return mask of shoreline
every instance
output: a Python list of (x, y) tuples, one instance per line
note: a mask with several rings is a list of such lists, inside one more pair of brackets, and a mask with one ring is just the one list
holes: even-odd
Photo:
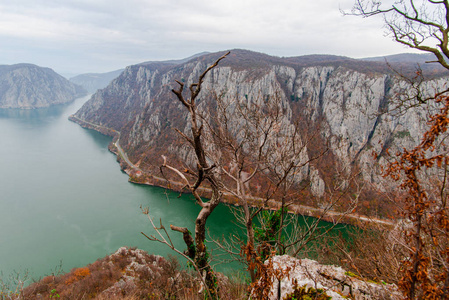
[[(136, 184), (160, 187), (174, 191), (184, 193), (189, 193), (183, 190), (184, 184), (147, 173), (136, 166), (130, 161), (126, 153), (121, 147), (119, 143), (120, 137), (120, 132), (110, 128), (80, 119), (73, 114), (68, 117), (68, 119), (84, 128), (94, 130), (102, 134), (109, 136), (113, 138), (112, 142), (108, 146), (108, 150), (115, 155), (122, 171), (128, 175), (128, 181)], [(288, 212), (294, 214), (317, 218), (321, 218), (321, 220), (333, 223), (342, 223), (360, 227), (360, 223), (379, 225), (385, 226), (391, 228), (395, 226), (396, 222), (387, 220), (370, 217), (353, 213), (346, 214), (329, 210), (325, 211), (320, 208), (316, 208), (309, 206), (295, 204), (288, 207)], [(239, 200), (229, 194), (224, 194), (222, 203), (229, 205), (240, 206)], [(278, 210), (282, 204), (275, 200), (270, 199), (265, 204), (266, 208), (272, 210)], [(252, 207), (259, 207), (264, 204), (265, 200), (258, 198), (251, 198), (249, 205)], [(210, 190), (201, 186), (199, 189), (202, 197), (210, 198), (211, 194)]]

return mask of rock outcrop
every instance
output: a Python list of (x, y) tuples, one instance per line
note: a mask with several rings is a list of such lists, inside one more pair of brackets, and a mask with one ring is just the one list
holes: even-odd
[(49, 68), (45, 68), (30, 64), (18, 64), (14, 65), (0, 65), (0, 108), (16, 108), (27, 109), (47, 107), (53, 105), (67, 103), (72, 101), (76, 98), (86, 95), (86, 91), (81, 87), (72, 83)]
[(274, 270), (278, 269), (284, 271), (287, 275), (280, 280), (274, 279), (273, 285), (270, 291), (270, 299), (274, 300), (278, 298), (279, 290), (281, 294), (280, 299), (284, 299), (286, 295), (291, 294), (296, 287), (320, 289), (333, 299), (362, 299), (366, 300), (371, 299), (376, 300), (403, 299), (396, 285), (380, 282), (378, 283), (362, 279), (355, 275), (342, 269), (341, 267), (322, 265), (313, 260), (307, 259), (297, 259), (287, 255), (282, 256), (276, 256), (272, 258)]
[[(197, 277), (196, 273), (181, 268), (178, 261), (172, 257), (167, 259), (158, 255), (152, 255), (140, 249), (121, 247), (114, 253), (98, 260), (88, 266), (72, 269), (68, 274), (46, 276), (42, 279), (31, 284), (18, 294), (7, 293), (4, 299), (25, 299), (34, 300), (54, 298), (69, 299), (188, 299), (199, 299), (204, 297), (201, 293), (201, 281)], [(235, 282), (230, 282), (226, 276), (221, 274), (219, 283), (223, 291), (222, 296), (228, 294)], [(242, 297), (231, 297), (223, 297), (223, 299), (236, 299)]]

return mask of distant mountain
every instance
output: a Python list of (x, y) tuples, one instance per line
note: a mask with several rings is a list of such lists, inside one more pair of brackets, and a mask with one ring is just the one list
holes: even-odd
[(70, 78), (70, 81), (76, 84), (80, 85), (90, 93), (94, 93), (99, 89), (105, 88), (111, 81), (117, 77), (122, 73), (124, 69), (120, 69), (106, 73), (93, 73), (81, 74), (77, 76)]
[(363, 58), (360, 60), (373, 61), (378, 61), (382, 62), (386, 60), (391, 63), (402, 63), (406, 62), (425, 63), (426, 61), (430, 61), (435, 60), (435, 57), (431, 54), (406, 53), (403, 53), (399, 54), (384, 56), (373, 57)]
[(200, 52), (202, 53), (198, 53), (186, 58), (177, 60), (156, 61), (148, 61), (138, 64), (139, 65), (143, 65), (157, 63), (171, 64), (173, 65), (182, 64), (187, 62), (198, 57), (200, 57), (208, 54), (211, 52)]
[(86, 91), (80, 86), (74, 84), (69, 81), (49, 68), (40, 67), (32, 64), (17, 64), (13, 65), (0, 65), (0, 108), (17, 108), (28, 109), (46, 107), (53, 105), (66, 103), (86, 94)]
[(394, 70), (400, 73), (404, 73), (415, 72), (417, 68), (422, 69), (429, 77), (440, 76), (448, 71), (439, 64), (440, 63), (435, 63), (436, 57), (432, 54), (403, 53), (402, 54), (398, 54), (386, 56), (364, 58), (360, 59), (364, 61), (378, 62), (382, 62), (386, 65), (390, 65)]

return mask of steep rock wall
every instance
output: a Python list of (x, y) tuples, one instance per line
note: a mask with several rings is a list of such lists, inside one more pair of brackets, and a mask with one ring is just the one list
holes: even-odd
[[(332, 61), (328, 63), (321, 61), (315, 65), (311, 61), (305, 65), (297, 64), (288, 60), (261, 55), (246, 51), (236, 50), (206, 76), (199, 98), (199, 105), (205, 108), (213, 102), (214, 97), (218, 96), (227, 101), (237, 98), (246, 101), (248, 105), (262, 105), (272, 97), (280, 97), (282, 105), (286, 112), (283, 117), (282, 126), (289, 126), (295, 117), (307, 120), (309, 127), (317, 131), (322, 141), (322, 147), (328, 146), (336, 161), (332, 166), (307, 165), (303, 171), (314, 195), (321, 197), (329, 187), (325, 177), (332, 173), (348, 173), (358, 167), (364, 180), (383, 189), (388, 185), (379, 174), (378, 165), (385, 162), (382, 156), (375, 161), (372, 152), (381, 153), (387, 145), (394, 150), (414, 146), (426, 129), (425, 108), (411, 109), (397, 116), (380, 113), (393, 108), (393, 99), (409, 85), (386, 70), (382, 72), (360, 62), (360, 68), (354, 68), (354, 61), (336, 63)], [(160, 154), (168, 155), (175, 164), (182, 164), (190, 158), (189, 150), (176, 135), (172, 128), (188, 133), (188, 114), (170, 90), (177, 86), (175, 79), (184, 82), (187, 88), (221, 53), (201, 56), (184, 64), (172, 65), (160, 63), (143, 64), (129, 67), (105, 89), (98, 92), (76, 113), (76, 117), (90, 122), (109, 127), (121, 132), (120, 144), (127, 153), (131, 161), (145, 171), (157, 173), (161, 163)], [(422, 84), (430, 95), (445, 86), (447, 78), (440, 78)], [(253, 59), (255, 55), (260, 55), (259, 59)], [(237, 125), (240, 120), (233, 120)]]

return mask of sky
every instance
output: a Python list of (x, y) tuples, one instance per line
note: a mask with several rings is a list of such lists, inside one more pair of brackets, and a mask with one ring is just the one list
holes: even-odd
[(208, 0), (0, 0), (0, 64), (30, 63), (50, 68), (67, 77), (85, 73), (101, 73), (120, 69), (133, 64), (153, 60), (182, 59), (203, 51), (213, 52), (237, 48), (255, 51), (277, 56), (297, 56), (311, 54), (332, 54), (359, 58), (411, 52), (406, 48), (392, 41), (391, 37), (385, 36), (382, 17), (364, 18), (352, 16), (343, 16), (340, 9), (350, 11), (355, 0), (230, 0), (224, 1)]

